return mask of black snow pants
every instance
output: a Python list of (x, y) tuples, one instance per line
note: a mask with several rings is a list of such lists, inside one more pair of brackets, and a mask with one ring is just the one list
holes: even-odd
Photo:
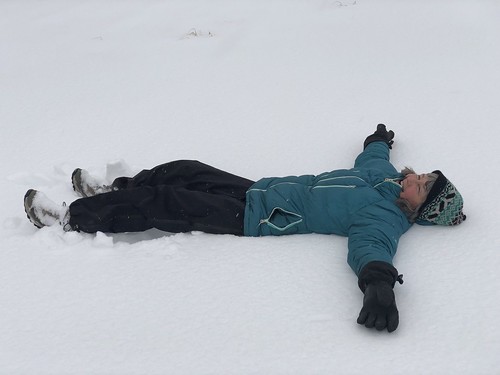
[(121, 177), (114, 180), (111, 192), (76, 200), (69, 206), (70, 218), (69, 224), (75, 230), (91, 233), (99, 231), (109, 233), (136, 232), (154, 228), (173, 233), (196, 231), (202, 231), (207, 233), (243, 235), (243, 228), (246, 192), (254, 182), (217, 169), (197, 161), (181, 160), (160, 165), (150, 170), (144, 170), (133, 177)]

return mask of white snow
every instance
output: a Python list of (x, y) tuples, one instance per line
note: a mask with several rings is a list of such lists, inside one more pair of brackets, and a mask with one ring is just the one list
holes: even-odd
[[(185, 0), (117, 1), (7, 0), (0, 2), (0, 192), (0, 374), (500, 374), (500, 256), (499, 225), (500, 55), (500, 2), (483, 0), (402, 1), (334, 0)], [(58, 202), (76, 200), (69, 179), (74, 168), (81, 167), (107, 180), (175, 159), (196, 159), (248, 178), (313, 173), (351, 167), (363, 141), (381, 121), (397, 133), (391, 161), (399, 168), (409, 165), (422, 172), (440, 169), (454, 182), (465, 198), (466, 223), (455, 228), (414, 227), (403, 237), (394, 263), (406, 280), (395, 288), (401, 323), (394, 334), (366, 329), (355, 322), (363, 299), (354, 275), (346, 263), (346, 239), (335, 236), (307, 235), (276, 238), (245, 238), (197, 233), (169, 235), (157, 231), (119, 235), (66, 233), (54, 227), (37, 230), (24, 216), (22, 197), (28, 188), (37, 188)]]

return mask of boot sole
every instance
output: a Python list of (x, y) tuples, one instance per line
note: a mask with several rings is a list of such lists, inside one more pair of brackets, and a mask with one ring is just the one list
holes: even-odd
[(82, 189), (80, 189), (82, 185), (81, 174), (82, 168), (78, 168), (73, 171), (71, 178), (73, 190), (78, 194), (84, 197), (86, 197), (86, 195), (84, 194)]
[[(32, 216), (33, 215), (34, 217), (34, 213), (33, 209), (29, 210), (31, 209), (27, 208), (32, 206), (33, 200), (36, 194), (36, 190), (33, 189), (29, 189), (26, 193), (24, 197), (24, 207), (27, 217), (32, 224), (39, 229), (43, 227), (44, 226), (39, 223), (35, 222)], [(30, 216), (30, 211), (33, 212)]]

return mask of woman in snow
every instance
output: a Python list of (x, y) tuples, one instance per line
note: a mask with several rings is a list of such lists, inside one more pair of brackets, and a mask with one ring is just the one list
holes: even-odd
[(58, 205), (36, 190), (29, 190), (24, 197), (25, 210), (30, 221), (39, 227), (61, 224), (64, 229), (90, 233), (101, 232), (135, 232), (155, 228), (168, 232), (202, 231), (207, 233), (257, 236), (314, 233), (348, 236), (348, 263), (358, 277), (358, 284), (364, 294), (363, 305), (357, 321), (367, 327), (393, 332), (400, 322), (393, 289), (396, 281), (402, 283), (402, 278), (392, 264), (400, 237), (415, 223), (426, 225), (456, 225), (465, 220), (462, 197), (452, 183), (439, 171), (418, 175), (408, 168), (399, 173), (389, 161), (389, 151), (392, 147), (394, 132), (379, 124), (375, 133), (366, 138), (363, 152), (357, 157), (353, 168), (312, 175), (264, 178), (256, 182), (227, 173), (196, 161), (176, 161), (145, 170), (132, 177), (119, 177), (109, 186), (101, 185), (84, 170), (76, 169), (71, 176), (74, 190), (82, 196), (67, 207)]

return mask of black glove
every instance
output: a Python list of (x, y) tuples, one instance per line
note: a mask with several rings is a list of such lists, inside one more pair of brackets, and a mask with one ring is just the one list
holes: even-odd
[(388, 131), (387, 130), (385, 125), (383, 124), (378, 124), (377, 129), (373, 134), (367, 137), (364, 143), (364, 148), (366, 148), (368, 144), (369, 144), (376, 141), (382, 141), (386, 143), (389, 147), (391, 150), (392, 148), (392, 144), (394, 143), (393, 139), (395, 134), (392, 130)]
[(393, 266), (388, 263), (379, 261), (375, 261), (369, 263), (364, 267), (359, 275), (358, 285), (364, 294), (363, 305), (356, 323), (364, 325), (368, 328), (375, 328), (380, 331), (387, 328), (388, 332), (392, 332), (398, 327), (399, 321), (399, 315), (395, 300), (393, 289), (396, 281), (403, 283), (402, 275), (398, 276), (398, 272)]

